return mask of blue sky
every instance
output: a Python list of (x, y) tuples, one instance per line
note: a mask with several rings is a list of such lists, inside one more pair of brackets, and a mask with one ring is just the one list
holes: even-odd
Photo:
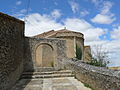
[(33, 36), (42, 32), (48, 31), (54, 29), (54, 30), (58, 30), (63, 28), (66, 27), (71, 30), (81, 32), (84, 34), (85, 40), (85, 44), (87, 45), (91, 45), (91, 47), (95, 45), (102, 45), (106, 47), (110, 53), (110, 58), (111, 62), (110, 66), (120, 66), (120, 38), (119, 40), (120, 34), (120, 1), (118, 0), (30, 0), (30, 3), (28, 10), (28, 16), (27, 13), (27, 8), (28, 2), (29, 0), (1, 0), (0, 5), (0, 11), (20, 19), (25, 20), (26, 20), (25, 29), (25, 35), (28, 36)]

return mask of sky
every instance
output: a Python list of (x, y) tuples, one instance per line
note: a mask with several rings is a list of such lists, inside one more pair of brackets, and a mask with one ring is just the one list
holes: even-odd
[(20, 19), (25, 21), (25, 35), (28, 36), (32, 36), (51, 30), (59, 30), (64, 28), (65, 27), (69, 30), (80, 32), (84, 34), (85, 41), (85, 45), (91, 45), (89, 46), (93, 47), (96, 45), (102, 45), (109, 53), (110, 58), (110, 62), (109, 66), (120, 66), (120, 18), (120, 0), (0, 0), (0, 12), (2, 12)]

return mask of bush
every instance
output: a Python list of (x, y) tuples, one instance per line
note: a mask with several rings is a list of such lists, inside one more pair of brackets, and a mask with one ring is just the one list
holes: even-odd
[(88, 64), (96, 66), (105, 67), (106, 67), (108, 63), (105, 62), (104, 64), (103, 62), (96, 60), (98, 59), (92, 59), (91, 62), (88, 63)]
[(108, 56), (109, 52), (104, 49), (106, 48), (103, 48), (100, 44), (99, 46), (95, 46), (92, 50), (92, 55), (90, 52), (89, 56), (90, 55), (92, 60), (90, 60), (92, 61), (88, 63), (88, 64), (96, 66), (105, 67), (110, 63), (108, 59), (109, 59), (109, 54)]
[(82, 51), (80, 47), (76, 44), (76, 58), (80, 60), (82, 59)]

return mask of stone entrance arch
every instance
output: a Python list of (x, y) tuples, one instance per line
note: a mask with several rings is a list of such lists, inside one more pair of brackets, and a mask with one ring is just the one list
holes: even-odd
[(44, 43), (42, 44), (40, 44), (36, 49), (36, 62), (35, 62), (37, 67), (53, 67), (54, 65), (54, 51), (52, 46), (48, 44)]

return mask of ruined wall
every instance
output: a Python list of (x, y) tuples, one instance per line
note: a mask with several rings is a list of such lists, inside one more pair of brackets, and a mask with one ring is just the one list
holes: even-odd
[(6, 89), (10, 90), (11, 86), (14, 85), (14, 84), (19, 78), (23, 69), (23, 51), (24, 53), (23, 49), (24, 33), (24, 22), (23, 22), (19, 20), (9, 16), (2, 13), (0, 13), (0, 90), (8, 90)]
[[(66, 57), (66, 44), (64, 43), (67, 43), (63, 40), (56, 39), (52, 39), (38, 38), (34, 38), (26, 37), (25, 40), (25, 60), (24, 64), (25, 68), (24, 69), (25, 71), (29, 71), (33, 70), (37, 67), (36, 64), (36, 51), (37, 47), (43, 44), (46, 44), (52, 46), (52, 47), (54, 51), (54, 60), (55, 58), (54, 62), (54, 65), (57, 69), (59, 67), (58, 64), (58, 60), (62, 59), (62, 58)], [(47, 53), (47, 50), (46, 51)], [(45, 55), (45, 52), (44, 53)]]
[[(63, 65), (64, 63), (64, 68), (69, 69), (74, 71), (76, 78), (82, 82), (87, 84), (89, 85), (96, 90), (120, 90), (120, 71), (116, 71), (101, 67), (97, 67), (86, 64), (80, 61), (76, 61), (75, 59), (66, 59), (62, 61), (62, 63)], [(62, 65), (61, 66), (63, 67)]]

